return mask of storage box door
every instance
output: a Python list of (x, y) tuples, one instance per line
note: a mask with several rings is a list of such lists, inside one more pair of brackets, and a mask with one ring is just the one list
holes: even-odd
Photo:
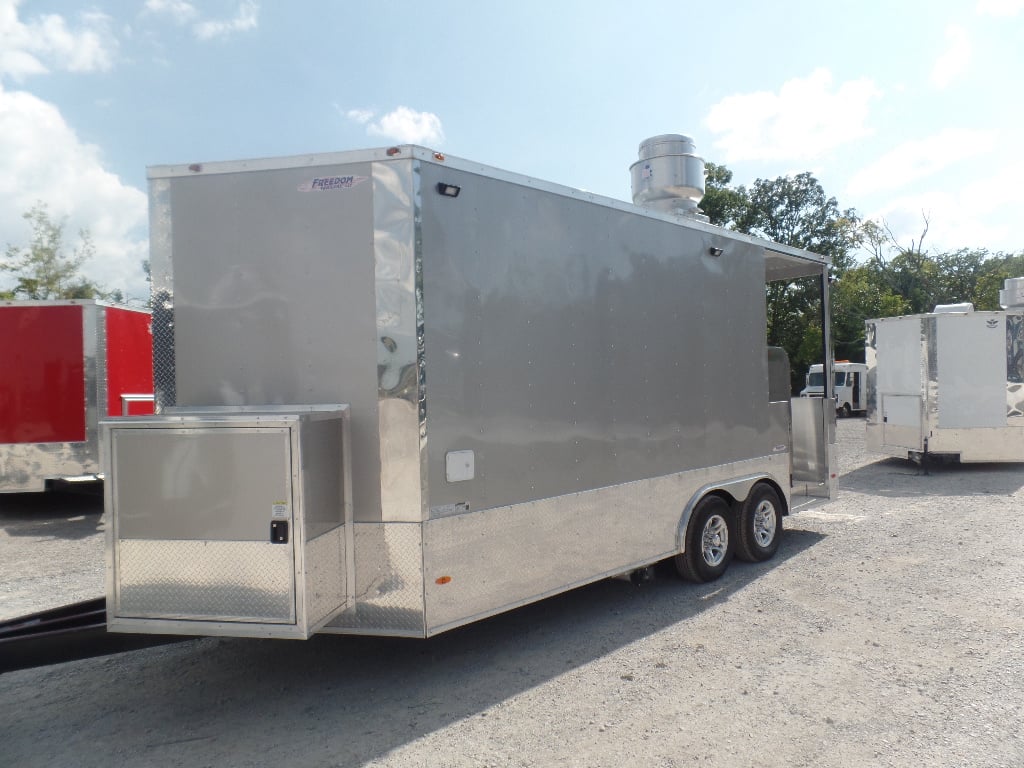
[(112, 502), (115, 508), (114, 614), (120, 618), (191, 620), (294, 625), (296, 621), (292, 451), (291, 428), (111, 429), (112, 473)]
[(922, 419), (922, 402), (919, 396), (882, 393), (881, 398), (883, 445), (918, 450), (923, 450)]

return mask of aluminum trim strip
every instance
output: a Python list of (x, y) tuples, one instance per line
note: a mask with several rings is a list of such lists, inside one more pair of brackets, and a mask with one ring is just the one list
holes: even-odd
[(421, 481), (422, 473), (420, 408), (422, 383), (421, 316), (417, 269), (416, 227), (412, 214), (415, 196), (411, 162), (407, 161), (395, 163), (376, 163), (372, 166), (377, 347), (378, 361), (378, 413), (380, 436), (381, 515), (384, 521), (418, 521), (423, 519), (425, 505)]

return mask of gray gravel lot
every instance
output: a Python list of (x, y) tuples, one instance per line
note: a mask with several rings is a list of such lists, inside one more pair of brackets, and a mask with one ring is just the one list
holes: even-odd
[[(319, 636), (307, 642), (205, 639), (0, 675), (0, 766), (738, 766), (1024, 766), (1024, 464), (936, 467), (926, 474), (904, 461), (865, 455), (862, 418), (838, 423), (840, 496), (826, 506), (788, 518), (786, 537), (775, 560), (762, 564), (737, 563), (716, 583), (696, 587), (665, 578), (637, 586), (621, 581), (603, 582), (428, 640)], [(44, 502), (0, 497), (0, 619), (103, 593), (102, 521), (93, 501)]]

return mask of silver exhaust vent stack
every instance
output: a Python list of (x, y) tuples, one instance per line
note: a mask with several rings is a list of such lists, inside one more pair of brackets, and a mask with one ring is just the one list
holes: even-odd
[(1024, 277), (1018, 277), (1016, 278), (1009, 278), (1004, 281), (1004, 288), (1000, 290), (999, 301), (1002, 308), (1007, 309), (1019, 309), (1024, 308)]
[(630, 167), (633, 204), (669, 213), (686, 215), (708, 221), (697, 206), (705, 193), (705, 175), (704, 160), (695, 154), (696, 148), (692, 137), (676, 134), (665, 134), (646, 139), (639, 146), (639, 160)]

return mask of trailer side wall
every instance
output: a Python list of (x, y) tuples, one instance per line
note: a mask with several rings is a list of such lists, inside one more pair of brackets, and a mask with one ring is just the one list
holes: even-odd
[[(106, 328), (106, 353), (107, 389), (106, 416), (145, 415), (153, 413), (152, 399), (141, 399), (153, 393), (152, 346), (150, 326), (151, 317), (148, 313), (107, 306), (105, 310)], [(124, 400), (125, 395), (138, 396), (139, 399)]]
[[(431, 517), (549, 498), (769, 454), (774, 444), (768, 434), (768, 387), (763, 252), (751, 244), (734, 242), (670, 222), (437, 166), (423, 168), (424, 319), (426, 323), (428, 470)], [(446, 482), (446, 453), (473, 450), (476, 476), (464, 482)], [(462, 187), (458, 199), (435, 194), (434, 186), (441, 181)], [(711, 256), (710, 246), (723, 247), (723, 256)]]
[(83, 357), (83, 305), (40, 306), (7, 305), (0, 308), (0, 443), (58, 443), (83, 441), (86, 437), (85, 363)]

